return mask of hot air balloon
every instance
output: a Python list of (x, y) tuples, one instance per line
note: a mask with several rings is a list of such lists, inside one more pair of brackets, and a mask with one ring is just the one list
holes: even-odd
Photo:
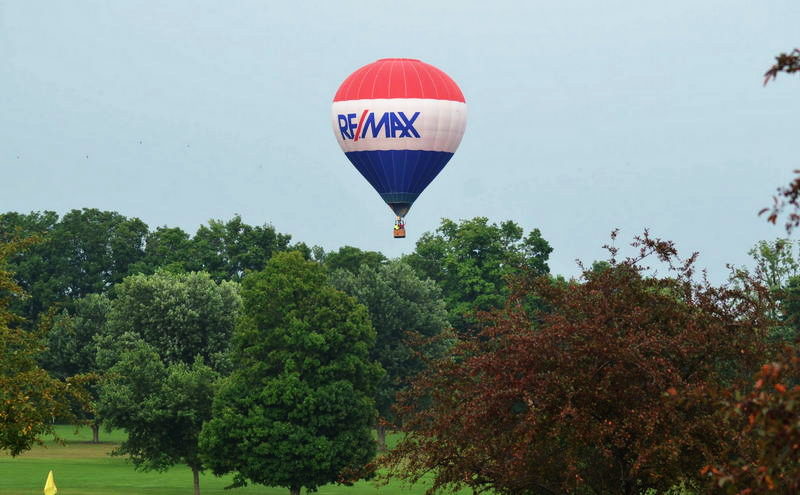
[(458, 147), (465, 129), (467, 111), (465, 99), (459, 87), (446, 73), (417, 59), (389, 58), (382, 59), (362, 67), (351, 74), (340, 86), (333, 99), (332, 112), (333, 132), (340, 146), (350, 161), (395, 213), (394, 238), (405, 237), (405, 217), (415, 200), (446, 165)]

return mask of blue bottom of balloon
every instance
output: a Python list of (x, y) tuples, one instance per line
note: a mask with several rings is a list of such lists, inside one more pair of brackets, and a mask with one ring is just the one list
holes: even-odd
[(356, 168), (381, 196), (386, 203), (406, 203), (410, 206), (444, 167), (454, 153), (438, 151), (404, 150), (378, 150), (370, 151), (347, 152), (346, 155)]

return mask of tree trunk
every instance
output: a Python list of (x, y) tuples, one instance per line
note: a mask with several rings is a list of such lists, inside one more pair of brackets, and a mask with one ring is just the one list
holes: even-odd
[(96, 421), (91, 424), (92, 436), (92, 443), (96, 444), (100, 443), (99, 436), (99, 425)]
[(386, 445), (386, 430), (384, 425), (380, 423), (376, 426), (377, 442), (379, 452), (384, 452), (387, 450)]
[(195, 467), (193, 467), (192, 466), (194, 495), (200, 495), (199, 474), (199, 469)]
[(300, 495), (301, 487), (297, 486), (292, 486), (294, 487), (290, 487), (290, 495)]

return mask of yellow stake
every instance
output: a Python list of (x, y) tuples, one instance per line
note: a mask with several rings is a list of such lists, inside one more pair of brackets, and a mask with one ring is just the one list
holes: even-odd
[(45, 495), (56, 495), (57, 491), (58, 491), (54, 481), (53, 472), (54, 471), (50, 470), (48, 475), (45, 486), (43, 491)]

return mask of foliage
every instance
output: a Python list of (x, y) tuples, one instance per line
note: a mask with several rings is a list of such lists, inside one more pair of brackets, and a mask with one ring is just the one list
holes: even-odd
[(195, 479), (195, 494), (199, 494), (198, 473), (204, 469), (198, 454), (198, 438), (203, 422), (211, 417), (211, 405), (218, 374), (204, 363), (199, 355), (193, 363), (176, 362), (166, 365), (154, 348), (130, 332), (121, 336), (116, 345), (116, 355), (114, 361), (101, 385), (98, 404), (98, 412), (108, 427), (124, 428), (127, 432), (128, 438), (114, 451), (114, 455), (129, 455), (137, 469), (163, 471), (176, 464), (186, 464), (192, 469)]
[(732, 459), (724, 465), (716, 467), (707, 466), (701, 471), (712, 479), (712, 490), (722, 493), (744, 495), (772, 494), (787, 495), (800, 493), (800, 356), (795, 348), (782, 361), (766, 364), (760, 370), (750, 391), (738, 400), (730, 409), (730, 419), (738, 431), (738, 443), (732, 453)]
[(782, 53), (776, 57), (776, 62), (764, 75), (765, 79), (764, 82), (765, 86), (769, 81), (777, 78), (778, 73), (782, 72), (789, 73), (800, 72), (800, 49), (795, 49), (788, 53)]
[(96, 364), (97, 346), (97, 336), (103, 335), (111, 304), (109, 298), (103, 294), (90, 294), (75, 301), (69, 309), (65, 308), (60, 313), (42, 318), (40, 325), (43, 329), (46, 348), (39, 358), (39, 362), (51, 375), (61, 379), (72, 377), (82, 380), (91, 403), (82, 408), (77, 414), (81, 422), (91, 425), (93, 432), (93, 442), (99, 442), (99, 430), (100, 418), (95, 415), (94, 403), (97, 398), (97, 380), (101, 371)]
[[(787, 263), (785, 258), (791, 258), (791, 253), (770, 257), (778, 260), (794, 274), (781, 287), (781, 303), (785, 322), (793, 331), (786, 340), (795, 339), (794, 345), (787, 345), (782, 361), (765, 364), (757, 375), (755, 383), (747, 393), (737, 392), (737, 400), (732, 404), (728, 400), (728, 424), (738, 440), (721, 463), (706, 465), (700, 473), (710, 476), (712, 491), (741, 495), (772, 494), (794, 494), (800, 492), (800, 358), (798, 352), (797, 328), (800, 315), (800, 279), (797, 275), (798, 262)], [(785, 224), (786, 231), (790, 232), (800, 224), (800, 201), (800, 175), (786, 187), (778, 188), (778, 194), (773, 197), (773, 206), (760, 210), (759, 215), (769, 212), (767, 220), (773, 224), (788, 206), (794, 207)], [(793, 73), (800, 71), (800, 50), (796, 49), (789, 53), (783, 53), (776, 57), (776, 62), (765, 74), (764, 85), (775, 79), (780, 72)]]
[[(752, 281), (745, 288), (717, 287), (693, 279), (695, 255), (681, 262), (672, 243), (651, 238), (646, 232), (632, 244), (640, 250), (636, 256), (619, 261), (614, 247), (607, 267), (599, 270), (585, 269), (582, 280), (562, 283), (543, 276), (520, 278), (507, 307), (489, 316), (484, 329), (476, 337), (464, 337), (448, 358), (439, 360), (410, 387), (399, 410), (407, 436), (386, 460), (391, 474), (414, 481), (434, 470), (434, 489), (468, 487), (481, 491), (489, 489), (501, 494), (594, 493), (631, 495), (648, 489), (665, 490), (680, 482), (698, 478), (703, 459), (718, 452), (725, 439), (715, 399), (724, 387), (758, 366), (764, 354), (763, 337), (771, 323), (763, 315), (769, 292)], [(648, 275), (643, 260), (654, 257), (671, 266), (672, 277), (661, 278)], [(540, 309), (531, 313), (523, 302), (532, 294), (541, 299)]]
[(97, 351), (96, 346), (95, 336), (103, 334), (111, 305), (110, 299), (105, 294), (90, 294), (83, 298), (76, 300), (70, 309), (65, 309), (53, 316), (51, 324), (45, 337), (46, 348), (40, 359), (42, 366), (55, 376), (62, 379), (70, 376), (98, 371), (95, 361)]
[(374, 268), (364, 263), (355, 274), (343, 269), (335, 271), (331, 276), (331, 282), (337, 288), (351, 295), (368, 308), (372, 324), (376, 331), (376, 342), (370, 354), (371, 359), (380, 363), (386, 372), (378, 386), (376, 401), (379, 414), (382, 418), (391, 420), (393, 416), (391, 409), (398, 391), (404, 389), (412, 376), (421, 371), (423, 364), (418, 354), (427, 354), (429, 358), (442, 351), (441, 345), (422, 348), (415, 345), (420, 339), (438, 336), (448, 328), (447, 313), (440, 290), (432, 280), (421, 280), (407, 264), (396, 260)]
[(301, 486), (313, 490), (324, 484), (359, 477), (365, 464), (372, 459), (376, 448), (369, 432), (375, 418), (373, 398), (381, 367), (369, 360), (369, 352), (375, 338), (366, 309), (352, 298), (329, 286), (325, 269), (319, 264), (304, 260), (300, 253), (290, 252), (276, 254), (262, 271), (245, 276), (242, 293), (244, 304), (243, 315), (237, 328), (233, 353), (234, 371), (223, 384), (214, 400), (212, 420), (207, 423), (201, 435), (201, 446), (208, 465), (215, 474), (234, 473), (235, 485), (243, 485), (248, 482), (289, 488), (292, 493), (299, 493)]
[(60, 219), (54, 212), (34, 213), (23, 215), (13, 212), (0, 215), (0, 238), (8, 238), (17, 235), (41, 235), (44, 241), (11, 260), (19, 283), (31, 296), (21, 308), (22, 315), (32, 322), (42, 312), (55, 303), (67, 304), (74, 300), (93, 293), (103, 293), (130, 273), (129, 269), (144, 257), (144, 240), (147, 233), (147, 225), (137, 218), (129, 219), (117, 213), (88, 208), (81, 210), (71, 210)]
[(262, 269), (267, 261), (274, 253), (288, 249), (291, 236), (278, 233), (271, 225), (251, 226), (242, 222), (241, 217), (237, 215), (229, 221), (210, 220), (207, 226), (200, 226), (192, 240), (191, 255), (194, 265), (190, 264), (190, 269), (209, 272), (215, 281), (229, 280), (240, 280), (247, 270), (257, 271)]
[[(787, 186), (777, 188), (777, 195), (773, 196), (773, 204), (769, 207), (763, 208), (758, 214), (770, 213), (766, 216), (768, 222), (775, 224), (778, 218), (787, 207), (792, 207), (793, 211), (789, 213), (785, 223), (786, 232), (790, 232), (800, 224), (800, 182), (800, 175), (799, 175)], [(800, 49), (795, 49), (788, 53), (782, 53), (776, 57), (776, 62), (764, 75), (765, 86), (770, 80), (774, 80), (780, 72), (793, 73), (800, 71)], [(800, 174), (799, 170), (794, 170), (795, 174)]]
[(776, 291), (784, 289), (791, 278), (800, 276), (800, 262), (793, 252), (795, 247), (796, 243), (784, 238), (779, 238), (771, 242), (762, 240), (757, 243), (748, 253), (755, 262), (755, 271), (769, 289)]
[(525, 236), (522, 228), (512, 221), (507, 221), (500, 224), (489, 224), (487, 218), (478, 217), (457, 223), (445, 218), (435, 233), (424, 233), (417, 243), (415, 251), (403, 259), (423, 277), (433, 279), (442, 289), (450, 315), (451, 324), (459, 331), (464, 331), (475, 325), (474, 313), (501, 307), (508, 296), (507, 281), (508, 277), (523, 270), (537, 274), (545, 274), (550, 271), (546, 263), (552, 249), (537, 228)]
[(216, 367), (223, 353), (227, 351), (241, 302), (237, 283), (225, 281), (217, 283), (205, 272), (177, 273), (160, 271), (152, 275), (139, 274), (128, 277), (114, 288), (115, 295), (107, 324), (108, 334), (111, 340), (127, 332), (136, 333), (156, 349), (163, 360), (168, 363), (193, 363), (198, 355)]
[(746, 279), (755, 278), (769, 289), (775, 303), (769, 310), (769, 316), (777, 323), (770, 333), (771, 340), (782, 342), (792, 342), (797, 333), (796, 328), (800, 320), (800, 309), (798, 289), (800, 282), (800, 258), (794, 253), (797, 243), (787, 239), (780, 238), (773, 241), (759, 241), (748, 253), (754, 261), (754, 268), (750, 270), (743, 268), (732, 270), (731, 280), (735, 285), (739, 277)]
[(8, 451), (13, 457), (29, 449), (45, 434), (53, 433), (52, 417), (73, 418), (69, 406), (72, 401), (85, 402), (86, 398), (83, 389), (71, 381), (63, 382), (52, 377), (37, 365), (37, 357), (43, 350), (37, 333), (24, 330), (20, 327), (21, 319), (9, 310), (13, 300), (23, 297), (22, 289), (14, 282), (12, 273), (8, 268), (8, 259), (20, 250), (30, 245), (32, 241), (0, 242), (0, 451)]
[(326, 267), (333, 272), (342, 269), (346, 270), (354, 274), (358, 273), (362, 266), (367, 266), (373, 269), (377, 269), (388, 261), (382, 253), (373, 251), (366, 251), (350, 246), (345, 246), (334, 252), (324, 254), (322, 261)]
[[(127, 218), (119, 213), (86, 208), (69, 212), (62, 217), (51, 211), (23, 214), (12, 212), (0, 214), (0, 241), (20, 236), (40, 235), (43, 241), (9, 260), (19, 284), (31, 297), (16, 303), (15, 309), (30, 322), (35, 322), (38, 316), (55, 304), (68, 307), (76, 300), (90, 294), (107, 293), (111, 287), (129, 275), (138, 273), (151, 274), (160, 269), (171, 272), (208, 271), (215, 281), (230, 280), (238, 281), (247, 270), (260, 270), (272, 254), (289, 248), (291, 236), (279, 233), (270, 225), (254, 226), (246, 225), (238, 215), (227, 221), (212, 220), (206, 225), (200, 226), (193, 238), (180, 228), (160, 227), (151, 232), (146, 224), (137, 218)], [(301, 243), (293, 246), (311, 256), (311, 249)]]
[(181, 272), (190, 271), (198, 266), (193, 258), (191, 237), (179, 227), (170, 227), (162, 226), (148, 233), (145, 240), (145, 247), (143, 260), (131, 267), (131, 273), (140, 273), (151, 274), (161, 269), (173, 272)]
[(789, 342), (796, 341), (800, 335), (800, 275), (789, 279), (787, 285), (781, 294), (780, 305), (783, 318), (783, 332), (780, 336), (784, 342)]

